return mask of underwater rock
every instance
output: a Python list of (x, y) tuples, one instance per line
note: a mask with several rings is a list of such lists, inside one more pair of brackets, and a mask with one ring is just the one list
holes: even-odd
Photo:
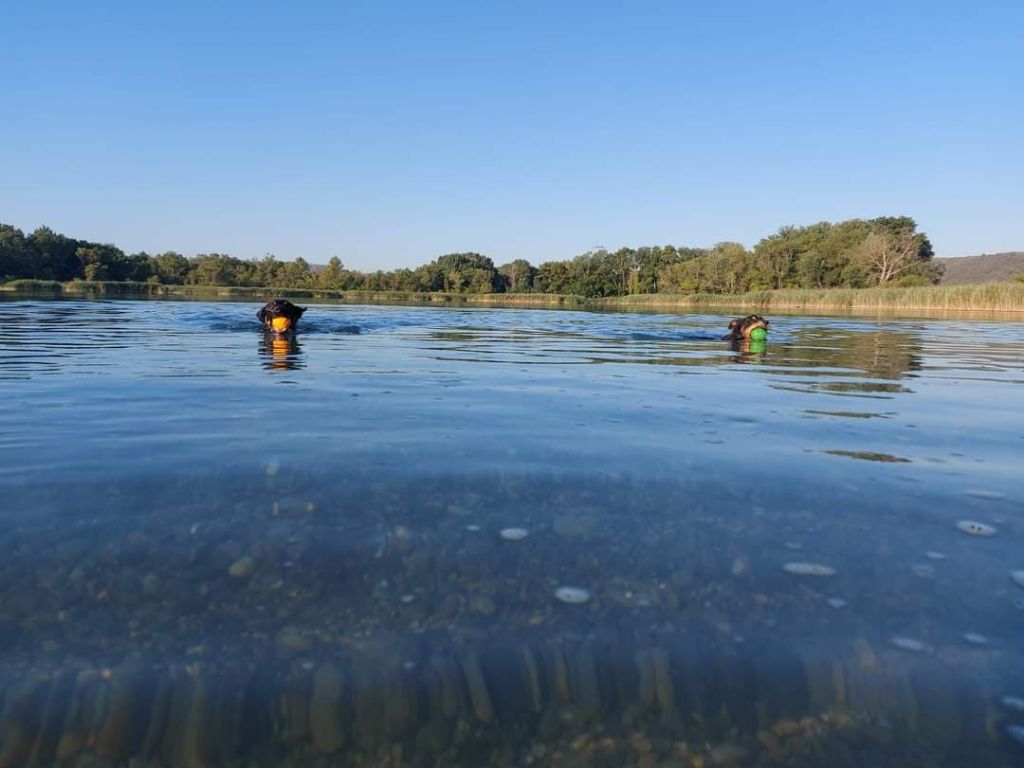
[(819, 563), (803, 562), (789, 562), (782, 566), (783, 570), (791, 574), (803, 576), (817, 576), (822, 577), (835, 575), (836, 571), (834, 568)]
[(95, 739), (95, 749), (97, 756), (106, 759), (117, 760), (133, 753), (143, 737), (140, 713), (145, 713), (145, 708), (150, 702), (146, 700), (138, 678), (138, 670), (127, 666), (118, 670), (112, 677), (112, 688), (107, 715), (101, 728)]
[(575, 605), (585, 604), (591, 600), (591, 594), (587, 589), (571, 586), (563, 586), (556, 589), (553, 596), (559, 601), (566, 604)]
[(143, 594), (150, 596), (158, 595), (161, 585), (160, 579), (155, 573), (148, 573), (142, 580), (142, 586)]
[(341, 726), (342, 715), (340, 707), (340, 702), (343, 689), (343, 676), (337, 667), (329, 663), (320, 667), (313, 676), (313, 688), (310, 700), (309, 711), (310, 729), (314, 745), (322, 753), (331, 753), (340, 749), (344, 741), (344, 733)]
[(989, 644), (989, 639), (985, 636), (978, 633), (970, 632), (965, 632), (962, 636), (965, 641), (974, 645), (984, 646)]
[(490, 598), (485, 595), (474, 595), (469, 602), (469, 608), (472, 613), (487, 616), (494, 614), (496, 610), (496, 605)]
[(248, 556), (243, 556), (232, 563), (228, 570), (229, 575), (236, 578), (243, 578), (249, 575), (253, 568), (254, 563), (252, 558)]
[(461, 664), (465, 678), (466, 686), (469, 693), (472, 709), (478, 720), (483, 723), (490, 723), (494, 718), (494, 711), (491, 697), (478, 658), (471, 654), (462, 659)]
[(524, 528), (513, 527), (503, 529), (499, 532), (499, 536), (506, 541), (519, 541), (525, 539), (530, 533)]
[(956, 525), (957, 529), (969, 535), (980, 537), (991, 537), (997, 534), (996, 528), (980, 522), (968, 520), (961, 520)]
[(834, 598), (828, 598), (826, 601), (829, 606), (836, 609), (841, 609), (847, 606), (847, 601), (841, 598), (832, 597)]
[(890, 639), (891, 644), (897, 648), (909, 652), (930, 654), (934, 653), (934, 648), (929, 644), (919, 640), (905, 636), (895, 636)]
[(583, 515), (563, 515), (554, 519), (552, 524), (552, 528), (557, 535), (563, 538), (570, 539), (584, 539), (591, 535), (595, 527), (596, 523), (595, 519), (591, 516)]

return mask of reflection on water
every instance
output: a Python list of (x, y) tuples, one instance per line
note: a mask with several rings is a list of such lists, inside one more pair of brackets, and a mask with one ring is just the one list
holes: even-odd
[(277, 335), (272, 333), (263, 332), (258, 350), (264, 358), (264, 369), (271, 371), (285, 371), (296, 370), (304, 367), (301, 357), (301, 347), (296, 334)]
[[(6, 303), (0, 335), (0, 452), (0, 765), (143, 766), (716, 766), (1012, 766), (1024, 759), (1024, 667), (1022, 663), (1024, 494), (1018, 463), (1024, 439), (1019, 393), (1024, 377), (1024, 326), (814, 318), (774, 318), (767, 345), (722, 343), (724, 317), (313, 306), (298, 339), (265, 338), (245, 304), (35, 301)], [(582, 603), (562, 602), (563, 587), (578, 588)]]

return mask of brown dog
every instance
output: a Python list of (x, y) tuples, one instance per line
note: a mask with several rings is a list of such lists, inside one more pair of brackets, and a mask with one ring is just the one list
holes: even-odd
[(730, 321), (728, 327), (730, 331), (723, 339), (731, 341), (749, 340), (750, 334), (754, 329), (759, 328), (768, 329), (769, 321), (758, 315), (751, 315), (746, 317), (737, 319)]
[(299, 319), (307, 309), (299, 307), (286, 300), (276, 299), (266, 304), (256, 315), (263, 325), (265, 331), (277, 334), (285, 334), (296, 330)]

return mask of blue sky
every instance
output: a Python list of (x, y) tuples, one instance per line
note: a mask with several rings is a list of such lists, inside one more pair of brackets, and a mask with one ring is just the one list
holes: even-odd
[(0, 71), (0, 220), (28, 231), (43, 223), (70, 235), (115, 243), (128, 251), (226, 252), (241, 257), (304, 257), (315, 264), (337, 254), (349, 267), (369, 269), (419, 265), (445, 252), (475, 250), (496, 260), (569, 258), (594, 246), (668, 244), (705, 246), (727, 239), (750, 245), (783, 225), (882, 215), (913, 215), (942, 256), (1024, 248), (1024, 3), (1016, 2), (530, 2), (378, 2), (235, 3), (12, 2), (4, 9)]

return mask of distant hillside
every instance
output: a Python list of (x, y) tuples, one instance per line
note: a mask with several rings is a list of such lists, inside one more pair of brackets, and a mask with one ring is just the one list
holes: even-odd
[(1009, 280), (1024, 273), (1024, 252), (1005, 252), (1007, 253), (989, 254), (951, 258), (936, 258), (934, 261), (945, 266), (945, 272), (941, 281), (942, 285), (973, 284)]

